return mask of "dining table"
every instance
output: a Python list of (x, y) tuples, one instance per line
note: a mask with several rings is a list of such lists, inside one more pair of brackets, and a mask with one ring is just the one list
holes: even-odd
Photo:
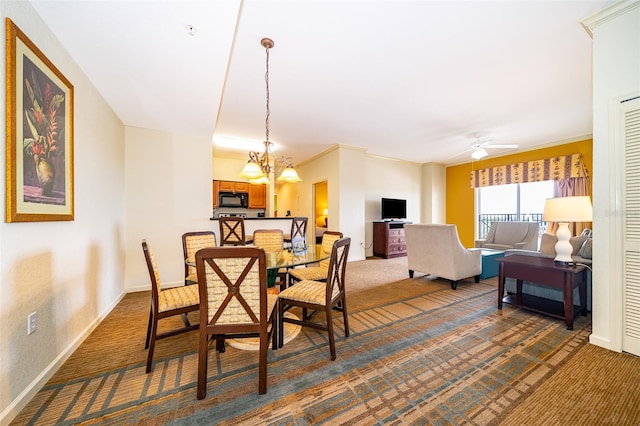
[[(280, 269), (289, 269), (314, 263), (327, 259), (331, 256), (331, 251), (327, 251), (323, 249), (322, 244), (309, 245), (305, 244), (300, 244), (288, 248), (284, 248), (280, 250), (265, 252), (267, 275), (267, 287), (270, 288), (274, 287), (276, 282), (278, 273)], [(195, 262), (189, 262), (185, 259), (185, 263), (190, 266), (195, 266)]]

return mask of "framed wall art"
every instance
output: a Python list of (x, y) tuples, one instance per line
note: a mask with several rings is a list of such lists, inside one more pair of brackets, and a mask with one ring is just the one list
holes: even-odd
[(74, 220), (73, 113), (73, 86), (34, 44), (10, 19), (6, 18), (6, 206), (6, 222), (67, 221)]

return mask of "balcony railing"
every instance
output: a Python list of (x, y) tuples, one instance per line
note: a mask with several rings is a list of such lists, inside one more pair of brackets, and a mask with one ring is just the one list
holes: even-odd
[(542, 221), (542, 213), (515, 214), (507, 213), (505, 214), (483, 214), (479, 215), (478, 220), (479, 238), (485, 238), (485, 237), (489, 231), (492, 222), (505, 221), (520, 221), (537, 222), (540, 224), (539, 233), (541, 236), (546, 231), (548, 224)]

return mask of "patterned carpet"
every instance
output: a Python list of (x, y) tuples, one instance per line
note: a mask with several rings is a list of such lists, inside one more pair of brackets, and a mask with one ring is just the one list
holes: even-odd
[(497, 280), (491, 279), (475, 284), (472, 280), (463, 281), (454, 292), (448, 283), (422, 276), (406, 279), (406, 259), (349, 263), (348, 274), (351, 336), (345, 340), (341, 321), (337, 320), (337, 360), (331, 362), (325, 333), (306, 328), (282, 349), (269, 352), (267, 395), (257, 395), (257, 353), (229, 347), (223, 355), (210, 350), (207, 397), (196, 401), (197, 332), (159, 341), (152, 372), (145, 375), (144, 335), (148, 316), (149, 293), (129, 294), (20, 414), (12, 424), (179, 424), (268, 424), (291, 425), (322, 424), (443, 424), (494, 425), (505, 419), (587, 345), (591, 317), (577, 317), (572, 331), (567, 331), (563, 321), (509, 307), (497, 311)]

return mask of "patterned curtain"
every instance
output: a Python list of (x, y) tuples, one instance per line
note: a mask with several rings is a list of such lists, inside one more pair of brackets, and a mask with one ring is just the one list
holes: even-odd
[[(573, 155), (562, 156), (514, 164), (495, 167), (472, 171), (470, 177), (470, 184), (471, 188), (508, 184), (533, 182), (549, 180), (554, 180), (554, 197), (577, 196), (589, 195), (588, 191), (589, 185), (588, 174), (584, 166), (581, 154), (571, 154)], [(581, 222), (568, 224), (573, 235), (579, 235), (585, 228), (589, 228), (590, 223)], [(555, 235), (558, 225), (550, 222), (547, 232)]]
[(501, 166), (494, 167), (472, 171), (470, 174), (470, 187), (473, 188), (506, 184), (534, 182), (549, 180), (553, 180), (558, 181), (569, 178), (586, 178), (588, 177), (581, 154), (568, 155)]

